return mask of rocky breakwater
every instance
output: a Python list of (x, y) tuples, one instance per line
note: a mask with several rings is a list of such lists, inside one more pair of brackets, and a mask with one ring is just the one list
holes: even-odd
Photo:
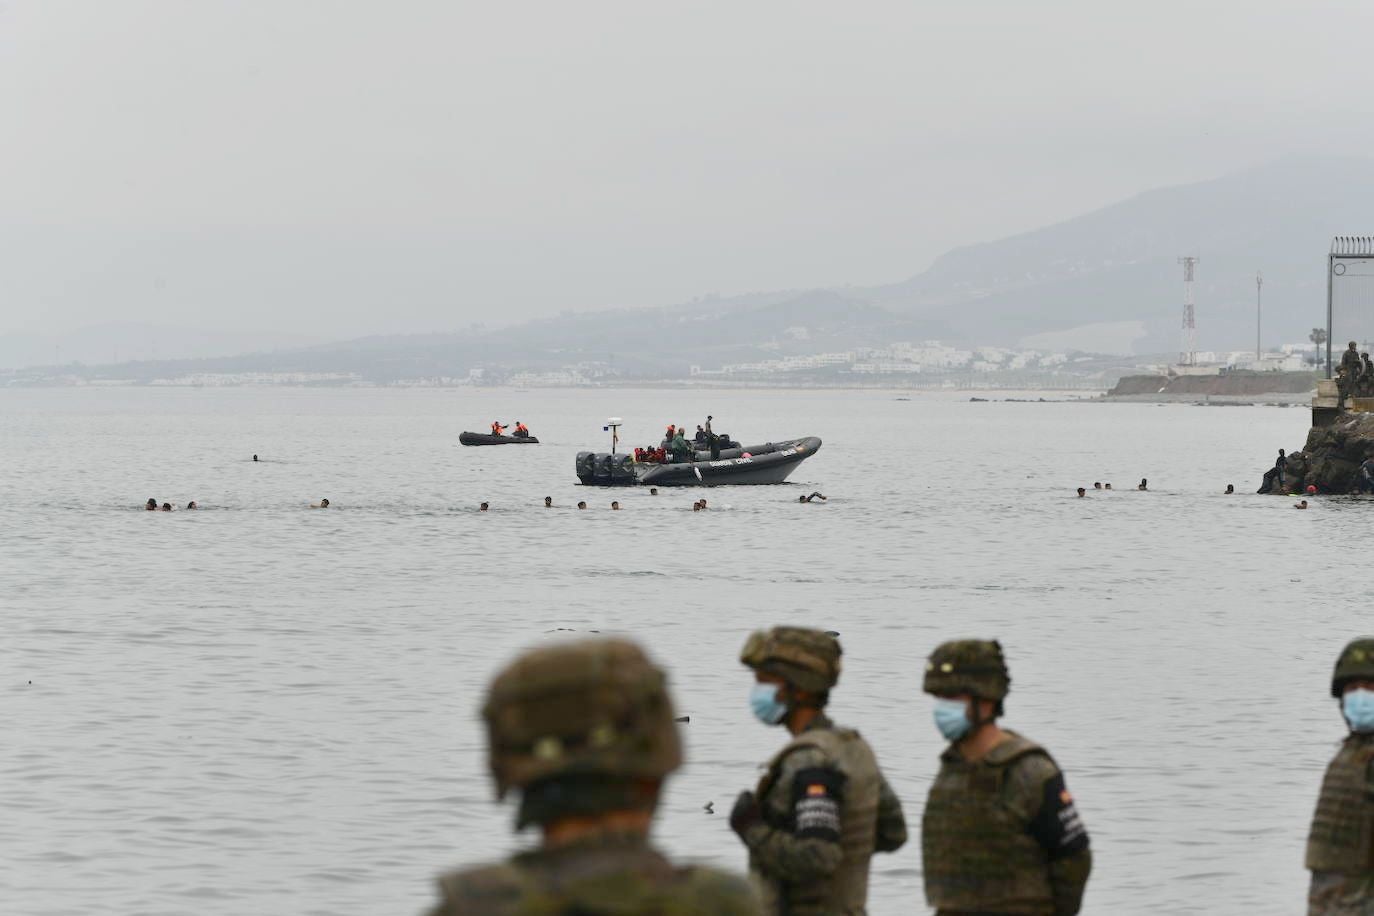
[(1340, 494), (1354, 492), (1360, 464), (1365, 460), (1374, 456), (1374, 413), (1347, 412), (1328, 425), (1312, 427), (1301, 452), (1289, 453), (1285, 465), (1285, 492), (1300, 492), (1309, 486), (1316, 486), (1318, 492)]

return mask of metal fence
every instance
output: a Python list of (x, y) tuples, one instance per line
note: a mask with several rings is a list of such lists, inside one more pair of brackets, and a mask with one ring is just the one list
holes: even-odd
[(1356, 341), (1362, 353), (1369, 351), (1374, 340), (1374, 236), (1338, 236), (1333, 239), (1328, 259), (1328, 292), (1326, 362), (1327, 378), (1333, 377), (1333, 347), (1337, 353), (1346, 349), (1349, 341)]

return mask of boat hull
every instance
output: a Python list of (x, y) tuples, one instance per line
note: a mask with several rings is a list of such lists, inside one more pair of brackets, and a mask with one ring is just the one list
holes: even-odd
[(739, 456), (702, 461), (665, 464), (634, 463), (625, 456), (595, 455), (583, 452), (578, 461), (578, 477), (583, 484), (598, 486), (681, 486), (764, 485), (783, 483), (797, 467), (819, 449), (822, 441), (816, 437), (806, 437), (784, 442), (742, 447)]
[(490, 434), (482, 434), (465, 431), (459, 435), (459, 441), (462, 445), (469, 446), (501, 445), (512, 444), (539, 444), (538, 437), (495, 436)]

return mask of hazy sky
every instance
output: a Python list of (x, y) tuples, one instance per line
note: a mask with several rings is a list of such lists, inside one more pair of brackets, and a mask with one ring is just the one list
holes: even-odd
[(113, 320), (220, 329), (254, 327), (327, 338), (505, 322), (572, 309), (668, 304), (704, 293), (896, 281), (919, 271), (946, 248), (1040, 226), (1154, 186), (1201, 179), (1293, 152), (1366, 152), (1374, 143), (1367, 88), (1374, 2), (1332, 2), (889, 2), (330, 2), (221, 0), (3, 0), (0, 24), (0, 331), (69, 329)]

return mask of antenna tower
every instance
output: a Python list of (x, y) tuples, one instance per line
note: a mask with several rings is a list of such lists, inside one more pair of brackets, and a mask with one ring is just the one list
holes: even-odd
[(1178, 262), (1184, 266), (1184, 299), (1182, 323), (1182, 340), (1179, 364), (1183, 366), (1193, 366), (1197, 365), (1195, 311), (1194, 302), (1194, 282), (1195, 268), (1200, 258), (1191, 255), (1178, 258)]

